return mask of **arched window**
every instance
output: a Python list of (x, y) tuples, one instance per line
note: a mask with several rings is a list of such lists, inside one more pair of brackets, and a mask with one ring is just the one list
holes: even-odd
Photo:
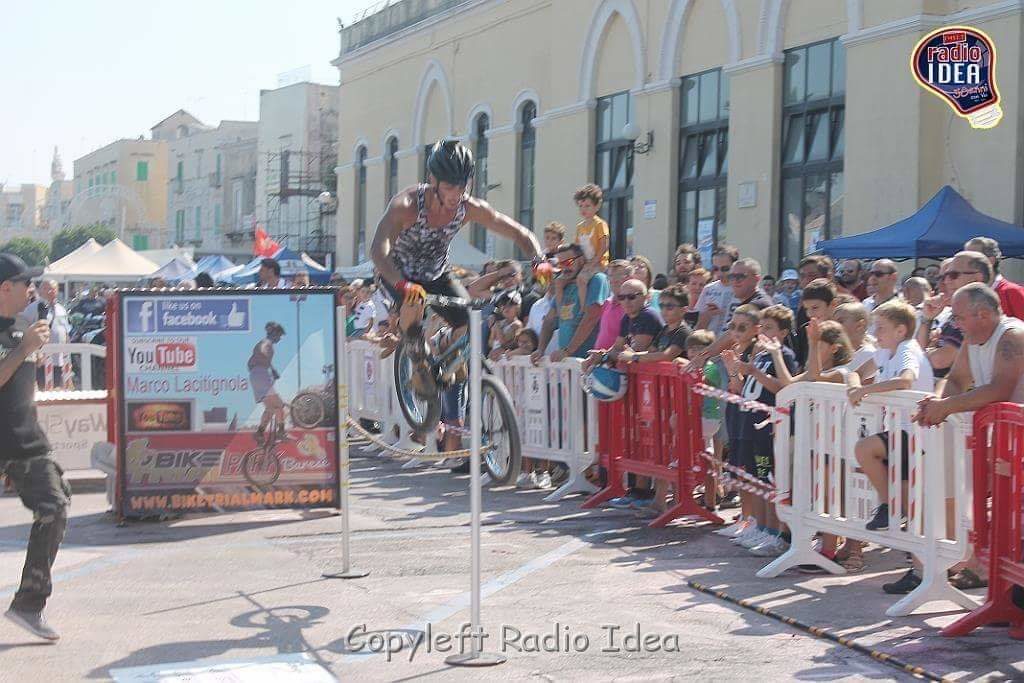
[(367, 151), (366, 147), (360, 147), (357, 152), (355, 165), (356, 175), (356, 187), (354, 207), (355, 211), (354, 221), (355, 225), (357, 262), (363, 261), (366, 255), (366, 165)]
[(784, 64), (782, 168), (779, 269), (796, 268), (803, 255), (816, 250), (817, 242), (842, 236), (845, 191), (844, 172), (845, 140), (844, 136), (846, 63), (844, 46), (837, 38), (787, 50)]
[(398, 149), (398, 139), (393, 137), (388, 140), (386, 155), (386, 170), (387, 172), (386, 181), (385, 204), (387, 204), (398, 191), (398, 160), (396, 156)]
[(632, 120), (630, 92), (626, 91), (597, 98), (597, 109), (595, 182), (603, 188), (604, 199), (600, 214), (608, 223), (610, 230), (610, 251), (613, 258), (621, 258), (633, 255), (633, 142), (625, 138), (624, 127)]
[[(487, 199), (488, 177), (487, 169), (488, 165), (489, 143), (487, 135), (489, 128), (489, 116), (485, 113), (480, 113), (476, 119), (475, 126), (475, 171), (473, 195), (481, 199)], [(474, 223), (471, 234), (471, 242), (474, 247), (489, 254), (486, 228)]]
[(520, 119), (521, 131), (519, 135), (518, 158), (517, 219), (520, 223), (528, 228), (532, 229), (534, 224), (534, 177), (536, 136), (533, 120), (536, 116), (536, 105), (532, 102), (528, 102), (521, 108)]

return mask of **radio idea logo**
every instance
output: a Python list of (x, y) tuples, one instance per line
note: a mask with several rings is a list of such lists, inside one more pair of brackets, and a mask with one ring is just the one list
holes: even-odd
[(999, 123), (1003, 115), (995, 76), (996, 54), (994, 43), (983, 31), (968, 26), (950, 26), (932, 31), (918, 42), (911, 57), (911, 70), (918, 83), (924, 88), (947, 102), (957, 115), (968, 120), (971, 126), (977, 129), (991, 129)]

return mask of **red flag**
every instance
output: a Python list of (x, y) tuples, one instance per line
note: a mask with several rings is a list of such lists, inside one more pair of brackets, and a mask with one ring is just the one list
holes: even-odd
[(270, 237), (263, 228), (257, 225), (254, 234), (254, 256), (271, 257), (280, 250), (280, 245)]

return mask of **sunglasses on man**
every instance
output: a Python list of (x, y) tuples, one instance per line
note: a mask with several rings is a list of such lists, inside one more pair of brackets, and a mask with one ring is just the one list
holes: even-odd
[(959, 279), (961, 276), (974, 275), (980, 274), (980, 271), (964, 271), (950, 270), (941, 275), (945, 279)]

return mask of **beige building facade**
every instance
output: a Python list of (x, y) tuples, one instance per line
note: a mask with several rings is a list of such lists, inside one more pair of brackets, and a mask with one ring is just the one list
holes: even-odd
[(167, 141), (140, 138), (117, 140), (74, 161), (74, 195), (68, 208), (68, 223), (73, 227), (98, 223), (113, 229), (124, 242), (136, 250), (168, 247), (166, 224), (167, 200)]
[(241, 259), (252, 254), (252, 233), (257, 167), (257, 122), (223, 120), (216, 128), (205, 124), (186, 111), (179, 110), (151, 128), (152, 138), (167, 142), (167, 232), (169, 240), (180, 246), (192, 245), (196, 255), (221, 254)]
[(30, 184), (22, 184), (17, 187), (6, 187), (0, 184), (0, 243), (4, 243), (16, 237), (31, 237), (39, 240), (38, 233), (43, 219), (46, 188), (40, 185)]
[[(913, 213), (946, 183), (952, 185), (981, 211), (1018, 224), (1022, 222), (1021, 85), (1022, 0), (403, 0), (341, 31), (340, 80), (338, 258), (341, 265), (358, 261), (392, 192), (421, 180), (426, 145), (442, 136), (460, 136), (484, 158), (485, 177), (475, 189), (496, 207), (540, 232), (549, 220), (575, 225), (574, 189), (585, 182), (599, 182), (609, 198), (604, 211), (613, 228), (613, 252), (647, 254), (660, 272), (667, 269), (675, 246), (685, 240), (708, 250), (715, 241), (732, 243), (773, 272), (791, 265), (820, 239), (873, 230)], [(950, 24), (968, 24), (986, 31), (998, 49), (996, 72), (1005, 117), (996, 129), (977, 131), (913, 81), (908, 60), (917, 41), (931, 29)], [(468, 228), (467, 238), (499, 255), (511, 255), (511, 244), (488, 245)]]

